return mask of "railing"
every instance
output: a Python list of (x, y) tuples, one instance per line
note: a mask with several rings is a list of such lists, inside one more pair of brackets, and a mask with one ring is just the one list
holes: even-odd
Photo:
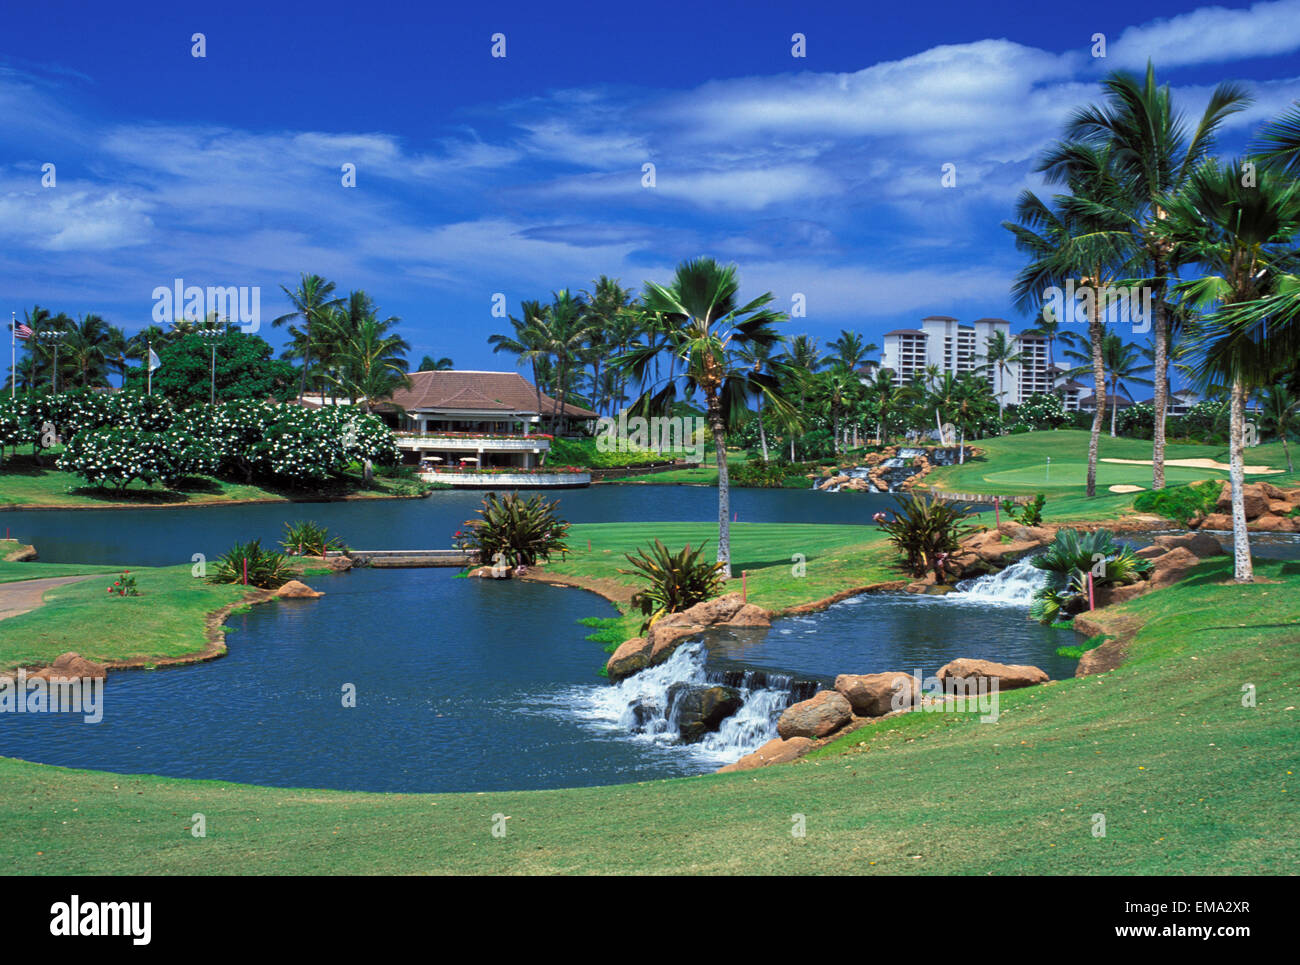
[(521, 467), (516, 470), (509, 469), (481, 472), (471, 470), (459, 471), (451, 469), (420, 473), (420, 478), (426, 482), (441, 483), (464, 488), (503, 488), (585, 487), (591, 484), (591, 472), (586, 470), (562, 472), (548, 471), (534, 471)]
[(440, 434), (395, 433), (399, 447), (416, 448), (441, 448), (451, 450), (462, 450), (469, 449), (487, 451), (549, 451), (551, 436), (532, 436), (452, 435)]

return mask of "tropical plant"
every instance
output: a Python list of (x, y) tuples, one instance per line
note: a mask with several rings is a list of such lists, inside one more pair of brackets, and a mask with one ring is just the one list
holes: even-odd
[(1104, 529), (1083, 533), (1073, 528), (1061, 528), (1044, 552), (1029, 561), (1032, 566), (1046, 573), (1046, 583), (1035, 592), (1029, 614), (1046, 626), (1066, 616), (1071, 616), (1087, 608), (1089, 575), (1094, 587), (1132, 584), (1149, 575), (1153, 568), (1151, 561), (1137, 556), (1133, 548), (1116, 543), (1110, 531)]
[(911, 576), (920, 577), (932, 572), (937, 584), (946, 584), (947, 559), (960, 550), (959, 540), (978, 529), (970, 520), (971, 514), (969, 510), (954, 503), (934, 497), (912, 493), (896, 498), (895, 517), (891, 520), (878, 513), (878, 524), (887, 532), (889, 540), (904, 557), (904, 568)]
[(994, 389), (998, 402), (999, 416), (1003, 413), (1005, 405), (1005, 377), (1011, 366), (1021, 363), (1022, 354), (1017, 351), (1005, 332), (999, 330), (993, 332), (986, 342), (983, 357), (983, 363), (978, 367), (980, 371), (988, 371), (993, 375)]
[(1278, 384), (1264, 390), (1261, 394), (1261, 420), (1265, 429), (1269, 431), (1282, 443), (1288, 472), (1295, 472), (1288, 441), (1292, 428), (1297, 424), (1297, 414), (1300, 410), (1300, 400), (1283, 384)]
[(435, 358), (426, 354), (422, 359), (418, 367), (417, 371), (443, 371), (452, 370), (456, 367), (454, 361), (449, 357), (443, 357)]
[[(703, 394), (707, 418), (713, 437), (718, 475), (718, 508), (719, 530), (717, 556), (725, 575), (730, 578), (730, 521), (729, 481), (726, 451), (728, 431), (739, 426), (748, 412), (747, 397), (761, 391), (766, 404), (781, 413), (792, 409), (781, 393), (777, 377), (755, 372), (734, 354), (736, 349), (750, 345), (775, 346), (781, 339), (774, 325), (788, 317), (767, 307), (774, 297), (769, 291), (743, 306), (737, 303), (739, 284), (735, 265), (723, 266), (707, 257), (681, 263), (670, 286), (647, 282), (642, 302), (652, 320), (649, 344), (636, 347), (614, 361), (646, 387), (634, 406), (647, 415), (669, 410), (681, 388), (687, 398)], [(680, 377), (672, 372), (658, 384), (650, 381), (650, 367), (661, 352), (685, 366)]]
[(245, 543), (237, 543), (225, 554), (219, 557), (206, 580), (213, 583), (241, 583), (267, 589), (276, 588), (284, 584), (289, 578), (287, 559), (282, 554), (262, 548), (258, 538)]
[(721, 561), (702, 559), (707, 543), (693, 550), (689, 543), (677, 553), (671, 552), (656, 538), (650, 550), (639, 548), (636, 555), (624, 554), (635, 570), (619, 569), (622, 574), (644, 576), (648, 582), (647, 586), (633, 595), (631, 601), (647, 618), (642, 625), (643, 632), (668, 613), (679, 612), (716, 595), (726, 579), (726, 565)]
[(513, 491), (500, 498), (495, 492), (488, 492), (477, 512), (480, 518), (467, 521), (462, 532), (469, 534), (464, 545), (477, 555), (480, 565), (531, 566), (539, 559), (549, 560), (554, 553), (568, 553), (565, 539), (570, 525), (555, 514), (560, 501), (547, 501), (540, 493), (524, 499)]
[(312, 361), (313, 328), (327, 317), (330, 310), (341, 303), (341, 299), (332, 297), (336, 285), (315, 274), (302, 274), (297, 290), (291, 291), (282, 285), (282, 289), (292, 304), (294, 311), (274, 319), (271, 324), (277, 327), (294, 318), (301, 318), (305, 324), (305, 329), (301, 334), (303, 339), (302, 352), (302, 366), (298, 397), (300, 403), (306, 390), (307, 380)]
[(1134, 498), (1134, 509), (1139, 512), (1155, 514), (1176, 520), (1184, 526), (1189, 526), (1195, 521), (1214, 511), (1222, 487), (1218, 481), (1205, 481), (1186, 485), (1167, 487), (1161, 490), (1152, 490), (1140, 493)]
[[(1246, 174), (1240, 162), (1227, 164), (1207, 163), (1195, 170), (1181, 193), (1165, 202), (1168, 216), (1159, 227), (1203, 273), (1201, 277), (1179, 283), (1174, 290), (1194, 310), (1205, 311), (1246, 304), (1277, 295), (1300, 297), (1300, 279), (1291, 273), (1297, 257), (1290, 243), (1300, 229), (1300, 183), (1266, 167)], [(1271, 384), (1278, 368), (1291, 357), (1281, 353), (1276, 325), (1260, 324), (1269, 318), (1247, 316), (1243, 324), (1225, 323), (1217, 314), (1198, 327), (1193, 339), (1204, 354), (1199, 374), (1204, 383), (1217, 377), (1230, 385), (1230, 469), (1234, 542), (1234, 579), (1238, 582), (1254, 581), (1244, 504), (1244, 445), (1246, 397), (1253, 387)]]
[(1008, 516), (1014, 521), (1026, 526), (1040, 526), (1044, 520), (1042, 511), (1046, 501), (1046, 495), (1038, 492), (1033, 499), (1018, 509), (1013, 506), (1008, 508)]
[(1169, 87), (1156, 85), (1154, 66), (1149, 61), (1143, 80), (1125, 72), (1114, 72), (1103, 81), (1105, 103), (1076, 111), (1068, 127), (1068, 136), (1111, 148), (1128, 203), (1118, 209), (1128, 217), (1147, 286), (1151, 289), (1154, 318), (1154, 367), (1153, 488), (1164, 487), (1165, 416), (1169, 386), (1167, 354), (1171, 314), (1166, 292), (1184, 261), (1186, 252), (1158, 227), (1167, 215), (1164, 200), (1183, 189), (1194, 171), (1213, 151), (1216, 133), (1227, 117), (1246, 108), (1252, 99), (1240, 83), (1222, 83), (1215, 87), (1191, 133), (1174, 105)]
[[(1092, 368), (1096, 406), (1090, 433), (1086, 491), (1088, 498), (1096, 496), (1096, 467), (1106, 391), (1104, 361), (1101, 354), (1104, 315), (1114, 296), (1115, 284), (1129, 264), (1132, 250), (1130, 204), (1126, 196), (1114, 148), (1071, 141), (1058, 143), (1039, 164), (1053, 182), (1066, 185), (1070, 194), (1055, 196), (1051, 206), (1026, 189), (1016, 204), (1016, 222), (1002, 223), (1014, 236), (1017, 249), (1029, 256), (1030, 262), (1018, 275), (1012, 289), (1017, 305), (1041, 313), (1052, 289), (1069, 291), (1071, 282), (1081, 295), (1092, 347)], [(1073, 322), (1079, 307), (1072, 303), (1064, 306), (1064, 323)]]
[(341, 537), (330, 536), (327, 528), (311, 520), (284, 523), (285, 534), (281, 541), (281, 546), (287, 554), (323, 557), (330, 551), (341, 548), (343, 544)]

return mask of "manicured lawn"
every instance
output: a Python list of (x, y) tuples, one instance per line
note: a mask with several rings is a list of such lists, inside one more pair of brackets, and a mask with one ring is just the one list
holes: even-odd
[[(1060, 430), (995, 437), (972, 443), (986, 453), (959, 466), (937, 468), (925, 478), (927, 487), (959, 492), (1011, 495), (1031, 495), (1040, 491), (1051, 496), (1082, 495), (1085, 489), (1089, 432), (1079, 430)], [(1106, 487), (1117, 484), (1151, 487), (1151, 465), (1121, 464), (1099, 462), (1097, 476), (1099, 496), (1104, 499)], [(1151, 442), (1103, 435), (1099, 444), (1099, 458), (1151, 460)], [(1166, 459), (1210, 459), (1228, 463), (1227, 447), (1176, 443), (1166, 446)], [(1213, 469), (1166, 466), (1166, 483), (1171, 485), (1205, 479), (1227, 479), (1227, 472)], [(1285, 469), (1281, 444), (1273, 443), (1251, 448), (1246, 452), (1246, 464)], [(1248, 481), (1267, 480), (1278, 485), (1296, 484), (1296, 474), (1249, 476)], [(1051, 457), (1050, 474), (1046, 464)]]
[[(205, 476), (189, 477), (181, 482), (175, 490), (134, 482), (122, 490), (87, 487), (79, 476), (56, 470), (51, 465), (39, 466), (31, 455), (7, 455), (0, 467), (0, 506), (69, 508), (131, 506), (167, 506), (217, 504), (241, 501), (289, 501), (307, 498), (384, 498), (413, 492), (418, 483), (376, 477), (368, 489), (360, 476), (346, 478), (318, 490), (304, 491), (283, 490), (237, 483)], [(52, 463), (52, 457), (46, 456), (45, 463)]]
[[(1263, 564), (1260, 572), (1276, 583), (1247, 586), (1222, 585), (1231, 565), (1225, 559), (1204, 565), (1180, 585), (1117, 609), (1149, 620), (1133, 640), (1131, 662), (1111, 674), (1001, 694), (1000, 721), (981, 725), (973, 715), (915, 714), (882, 722), (848, 736), (812, 760), (750, 772), (577, 790), (444, 795), (367, 794), (282, 789), (70, 770), (0, 759), (0, 859), (11, 873), (566, 873), (1165, 874), (1287, 874), (1300, 862), (1295, 799), (1300, 756), (1295, 740), (1300, 656), (1300, 576), (1293, 565)], [(206, 815), (207, 837), (194, 839), (187, 828), (196, 811)], [(491, 836), (496, 814), (508, 816), (506, 837)], [(1257, 687), (1257, 706), (1241, 705), (1245, 684)], [(795, 814), (806, 819), (806, 838), (790, 834)], [(1094, 836), (1095, 815), (1105, 815), (1106, 836)]]
[(118, 661), (140, 658), (178, 657), (204, 649), (204, 615), (241, 598), (247, 589), (241, 586), (210, 584), (191, 575), (190, 565), (161, 568), (131, 567), (130, 574), (136, 578), (140, 595), (136, 597), (111, 596), (106, 590), (124, 568), (32, 563), (0, 563), (0, 581), (104, 572), (104, 577), (56, 587), (44, 593), (44, 606), (0, 622), (0, 670), (41, 663), (50, 663), (61, 653), (72, 650), (93, 661)]
[[(895, 555), (879, 527), (863, 525), (741, 523), (731, 524), (733, 578), (726, 590), (741, 591), (741, 571), (745, 572), (749, 601), (774, 611), (827, 597), (847, 589), (900, 578), (904, 575), (893, 566)], [(616, 568), (632, 569), (623, 554), (652, 545), (656, 537), (674, 552), (689, 542), (694, 548), (708, 542), (707, 559), (716, 553), (717, 524), (658, 522), (579, 524), (571, 526), (569, 544), (575, 550), (565, 561), (548, 564), (547, 571), (592, 579), (612, 579), (623, 585), (639, 587), (644, 582), (635, 576), (613, 573)], [(799, 554), (803, 559), (802, 575), (796, 575)]]

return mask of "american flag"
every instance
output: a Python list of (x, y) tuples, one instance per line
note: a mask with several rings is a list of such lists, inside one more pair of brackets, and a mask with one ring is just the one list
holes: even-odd
[(15, 336), (19, 339), (27, 340), (33, 337), (34, 332), (30, 327), (23, 323), (16, 323), (14, 327)]

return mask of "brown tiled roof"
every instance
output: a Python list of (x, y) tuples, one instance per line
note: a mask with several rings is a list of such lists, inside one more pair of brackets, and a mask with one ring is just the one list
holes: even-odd
[[(412, 388), (397, 390), (389, 401), (407, 410), (430, 409), (458, 409), (532, 413), (537, 411), (537, 394), (534, 386), (516, 372), (495, 372), (443, 370), (408, 373)], [(561, 408), (562, 414), (574, 418), (595, 419), (598, 413), (566, 402)], [(555, 401), (543, 393), (541, 397), (542, 414), (553, 412)]]

